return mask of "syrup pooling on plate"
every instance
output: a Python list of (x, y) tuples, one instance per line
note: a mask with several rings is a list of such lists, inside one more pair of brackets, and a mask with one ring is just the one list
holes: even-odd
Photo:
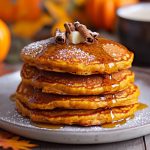
[[(111, 119), (112, 117), (112, 123), (108, 123), (101, 125), (101, 127), (106, 128), (113, 128), (118, 127), (126, 123), (127, 123), (128, 120), (134, 119), (135, 115), (132, 115), (124, 119), (117, 121), (113, 121), (114, 120), (114, 116), (112, 110), (110, 113)], [(137, 106), (137, 111), (138, 111), (148, 108), (148, 105), (147, 105), (143, 103), (139, 103), (138, 108)]]
[(138, 111), (148, 108), (148, 105), (143, 103), (139, 103), (139, 105), (137, 109)]
[(107, 123), (100, 126), (103, 128), (113, 128), (118, 127), (125, 124), (125, 122), (126, 124), (128, 120), (134, 119), (135, 116), (133, 115), (129, 117), (121, 120), (112, 122), (113, 123)]

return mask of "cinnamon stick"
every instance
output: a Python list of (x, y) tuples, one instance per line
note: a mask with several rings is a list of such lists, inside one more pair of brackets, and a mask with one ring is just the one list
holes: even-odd
[(65, 43), (66, 39), (65, 33), (60, 31), (60, 29), (56, 29), (55, 35), (55, 39), (56, 43), (61, 44)]
[(79, 31), (84, 38), (86, 43), (90, 44), (94, 42), (94, 38), (90, 33), (86, 26), (82, 24), (78, 23), (80, 22), (75, 22), (74, 25), (76, 30)]
[(66, 37), (68, 37), (68, 34), (71, 34), (71, 32), (75, 31), (75, 28), (73, 24), (71, 23), (66, 22), (64, 25), (64, 26), (66, 30)]
[(92, 32), (91, 30), (89, 30), (90, 34), (95, 38), (97, 38), (99, 35), (100, 34), (96, 32)]
[(65, 28), (67, 33), (69, 33), (69, 34), (73, 31), (75, 31), (75, 28), (73, 24), (71, 23), (66, 22), (64, 25)]

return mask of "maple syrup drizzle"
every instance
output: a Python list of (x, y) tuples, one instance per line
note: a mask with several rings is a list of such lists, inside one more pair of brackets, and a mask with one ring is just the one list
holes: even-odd
[(143, 103), (139, 103), (139, 106), (137, 107), (137, 111), (142, 110), (148, 108), (148, 105)]
[(61, 125), (55, 125), (43, 123), (39, 123), (31, 122), (31, 126), (32, 125), (36, 127), (50, 129), (60, 129), (65, 127)]
[[(106, 128), (113, 128), (118, 127), (124, 124), (129, 120), (134, 119), (134, 117), (136, 116), (132, 115), (127, 118), (117, 121), (113, 121), (114, 117), (113, 113), (114, 112), (110, 111), (110, 115), (112, 119), (112, 123), (108, 123), (101, 125), (101, 127)], [(148, 106), (148, 105), (143, 103), (139, 103), (139, 106), (137, 107), (137, 111), (139, 111), (147, 108)]]
[(120, 120), (118, 121), (114, 121), (111, 123), (109, 123), (101, 125), (101, 127), (106, 128), (113, 128), (118, 127), (124, 124), (129, 120), (133, 119), (134, 117), (134, 115), (131, 115), (131, 116), (125, 119)]

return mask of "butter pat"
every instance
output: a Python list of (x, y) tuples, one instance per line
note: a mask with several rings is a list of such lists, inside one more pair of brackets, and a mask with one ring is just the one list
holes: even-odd
[(74, 44), (76, 44), (83, 43), (85, 40), (81, 34), (79, 33), (81, 32), (76, 31), (72, 31), (69, 35), (68, 37), (70, 42)]

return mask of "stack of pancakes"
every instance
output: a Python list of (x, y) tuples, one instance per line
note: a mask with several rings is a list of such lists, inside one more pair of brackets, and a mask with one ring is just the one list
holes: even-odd
[(69, 44), (56, 44), (53, 38), (48, 39), (33, 43), (23, 48), (21, 54), (24, 64), (21, 73), (22, 80), (15, 94), (16, 104), (17, 110), (24, 116), (29, 117), (32, 121), (53, 124), (63, 124), (70, 125), (74, 124), (83, 126), (100, 125), (122, 120), (127, 118), (134, 114), (138, 106), (138, 102), (139, 90), (137, 86), (133, 84), (134, 80), (134, 74), (130, 69), (133, 59), (133, 53), (129, 51), (122, 45), (104, 38), (98, 38), (94, 44), (75, 44), (77, 45)]

